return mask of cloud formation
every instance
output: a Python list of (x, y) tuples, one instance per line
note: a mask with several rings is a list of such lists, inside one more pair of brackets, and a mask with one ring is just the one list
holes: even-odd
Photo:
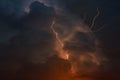
[[(9, 1), (5, 0), (1, 0), (0, 4), (5, 4), (0, 6), (0, 13), (1, 11), (0, 18), (1, 16), (0, 23), (1, 27), (0, 28), (1, 32), (0, 39), (1, 37), (0, 44), (0, 56), (1, 60), (0, 61), (2, 66), (0, 68), (0, 73), (3, 77), (0, 79), (13, 80), (29, 80), (29, 79), (33, 80), (37, 80), (41, 79), (46, 80), (71, 80), (78, 80), (75, 78), (86, 78), (83, 76), (94, 76), (99, 70), (103, 69), (104, 61), (106, 60), (102, 54), (101, 50), (98, 46), (98, 42), (96, 38), (92, 32), (87, 25), (84, 24), (83, 21), (70, 14), (67, 13), (69, 12), (57, 14), (57, 11), (61, 10), (65, 11), (65, 7), (60, 7), (65, 3), (59, 0), (36, 0), (38, 1), (30, 0), (24, 0), (19, 2), (18, 0), (11, 0)], [(64, 44), (63, 50), (68, 51), (70, 56), (69, 57), (69, 61), (65, 60), (59, 56), (59, 51), (55, 51), (55, 47), (57, 47), (54, 33), (52, 31), (51, 27), (53, 20), (55, 20), (55, 24), (53, 25), (58, 33), (61, 40)], [(79, 75), (73, 76), (70, 72), (71, 68), (72, 69), (76, 70), (75, 72)], [(84, 79), (82, 80), (86, 80), (88, 79)]]

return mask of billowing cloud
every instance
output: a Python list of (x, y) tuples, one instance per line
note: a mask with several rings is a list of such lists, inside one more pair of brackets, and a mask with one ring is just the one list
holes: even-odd
[[(1, 11), (0, 18), (1, 16), (0, 23), (1, 27), (0, 28), (1, 33), (0, 36), (1, 40), (0, 41), (0, 61), (2, 65), (1, 67), (0, 65), (0, 74), (4, 77), (0, 79), (13, 80), (30, 80), (28, 79), (35, 80), (41, 80), (39, 79), (48, 80), (79, 80), (81, 77), (81, 80), (87, 80), (92, 78), (92, 77), (96, 78), (96, 75), (102, 75), (98, 72), (100, 71), (102, 73), (100, 70), (104, 69), (104, 61), (106, 61), (106, 59), (98, 45), (99, 43), (97, 39), (92, 31), (87, 24), (86, 24), (77, 16), (72, 15), (67, 11), (65, 6), (63, 0), (20, 0), (22, 1), (16, 0), (6, 0), (2, 0), (0, 4), (0, 13)], [(66, 13), (63, 12), (66, 11)]]

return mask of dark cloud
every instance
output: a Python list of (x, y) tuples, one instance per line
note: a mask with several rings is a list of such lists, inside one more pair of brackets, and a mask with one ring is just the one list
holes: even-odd
[(22, 16), (24, 13), (24, 8), (23, 10), (25, 1), (13, 0), (1, 0), (0, 3), (0, 31), (1, 29), (0, 33), (1, 32), (0, 38), (1, 37), (0, 43), (9, 43), (9, 40), (13, 37), (17, 35), (18, 35), (20, 30), (18, 29), (19, 25), (19, 21), (18, 23), (20, 16)]
[[(1, 79), (6, 80), (22, 80), (20, 79), (25, 80), (41, 80), (39, 79), (48, 80), (57, 80), (55, 79), (59, 80), (63, 79), (68, 80), (66, 79), (74, 80), (72, 79), (71, 78), (71, 77), (69, 73), (69, 70), (71, 66), (70, 66), (69, 62), (66, 61), (57, 57), (58, 56), (54, 56), (50, 58), (47, 58), (49, 59), (45, 62), (47, 63), (40, 63), (38, 64), (34, 63), (36, 64), (29, 62), (28, 64), (28, 62), (23, 64), (23, 66), (19, 68), (19, 69), (16, 73), (11, 73), (11, 71), (6, 71), (4, 69), (4, 73), (3, 71), (0, 72), (1, 76), (0, 80)], [(9, 66), (10, 68), (10, 65)], [(13, 69), (12, 71), (13, 72)]]
[[(13, 80), (13, 78), (15, 78), (16, 73), (22, 66), (26, 66), (23, 64), (27, 63), (25, 64), (31, 63), (30, 67), (35, 65), (33, 63), (39, 64), (37, 63), (43, 63), (46, 61), (47, 57), (51, 56), (56, 52), (53, 50), (54, 40), (50, 27), (53, 19), (54, 13), (55, 13), (53, 8), (49, 7), (46, 7), (45, 5), (38, 2), (36, 2), (32, 3), (30, 7), (30, 12), (27, 14), (23, 12), (25, 11), (19, 12), (19, 10), (23, 8), (23, 7), (20, 1), (20, 4), (19, 1), (13, 2), (15, 1), (10, 1), (8, 2), (4, 2), (6, 3), (2, 6), (0, 7), (2, 8), (1, 11), (2, 13), (0, 14), (1, 20), (0, 19), (1, 25), (1, 36), (0, 34), (1, 39), (0, 44), (1, 42), (0, 49), (0, 55), (1, 61), (0, 59), (1, 65), (0, 70), (1, 78), (2, 76), (4, 77), (0, 79)], [(24, 13), (24, 15), (17, 15), (20, 13)], [(7, 10), (8, 6), (10, 9)], [(16, 4), (18, 3), (19, 5)], [(33, 68), (34, 69), (37, 67)], [(5, 8), (5, 12), (4, 10)], [(8, 14), (7, 12), (8, 10)], [(21, 18), (18, 18), (19, 17)]]
[(1, 0), (0, 3), (0, 10), (1, 14), (8, 16), (13, 15), (19, 16), (18, 15), (22, 14), (24, 9), (23, 10), (24, 6), (24, 3), (27, 1), (25, 0), (20, 1), (18, 0)]
[(69, 71), (70, 67), (70, 66), (69, 62), (65, 61), (64, 60), (57, 57), (58, 56), (54, 56), (50, 58), (49, 57), (48, 61), (45, 62), (47, 63), (39, 64), (33, 64), (29, 63), (24, 65), (24, 67), (23, 67), (18, 71), (16, 75), (17, 75), (16, 80), (22, 80), (20, 79), (25, 80), (30, 80), (28, 79), (32, 80), (36, 79), (37, 80), (41, 79), (46, 80), (54, 80), (58, 79), (56, 80), (66, 79), (64, 80), (70, 79)]
[[(82, 63), (78, 61), (80, 55), (86, 55), (84, 56), (88, 59), (86, 60), (91, 59), (90, 55), (86, 57), (87, 54), (87, 53), (94, 54), (92, 53), (96, 51), (96, 41), (95, 36), (88, 31), (86, 33), (84, 30), (88, 30), (83, 28), (87, 26), (85, 26), (81, 25), (83, 30), (79, 31), (78, 32), (75, 30), (79, 29), (72, 26), (76, 26), (77, 21), (75, 21), (72, 17), (74, 17), (68, 14), (68, 13), (73, 14), (78, 17), (79, 17), (83, 18), (84, 14), (85, 13), (89, 14), (85, 21), (88, 25), (90, 25), (92, 18), (96, 13), (96, 10), (97, 6), (101, 10), (106, 11), (102, 14), (103, 16), (96, 22), (100, 25), (99, 26), (106, 22), (112, 24), (109, 28), (108, 31), (106, 27), (103, 31), (101, 31), (96, 33), (96, 35), (103, 39), (104, 43), (106, 43), (107, 47), (112, 44), (115, 44), (111, 42), (116, 42), (115, 46), (119, 47), (118, 43), (119, 39), (117, 37), (119, 36), (118, 27), (114, 28), (111, 27), (111, 26), (119, 26), (119, 21), (118, 23), (119, 18), (114, 18), (115, 15), (119, 16), (118, 3), (116, 0), (114, 1), (110, 0), (110, 2), (106, 0), (105, 1), (101, 1), (91, 0), (93, 1), (85, 0), (38, 0), (34, 2), (34, 0), (1, 0), (0, 3), (0, 79), (3, 80), (41, 80), (39, 79), (46, 80), (73, 80), (78, 77), (82, 78), (83, 77), (83, 80), (87, 80), (85, 79), (84, 79), (86, 76), (92, 78), (94, 77), (97, 80), (101, 79), (103, 80), (108, 79), (113, 80), (117, 80), (119, 77), (119, 53), (119, 49), (114, 49), (117, 51), (111, 50), (110, 51), (106, 50), (106, 56), (107, 56), (110, 62), (109, 62), (107, 67), (106, 67), (102, 65), (96, 69), (99, 71), (89, 75), (85, 74), (88, 73), (90, 68), (92, 71), (94, 67), (95, 70), (96, 68), (95, 64), (92, 64), (92, 60), (91, 63), (87, 62), (83, 65)], [(62, 39), (65, 38), (69, 41), (65, 41), (65, 45), (64, 50), (69, 50), (73, 52), (72, 57), (73, 61), (75, 61), (81, 69), (83, 73), (77, 73), (79, 74), (86, 73), (84, 74), (79, 76), (79, 75), (73, 79), (73, 78), (69, 72), (71, 66), (69, 62), (65, 60), (61, 59), (57, 56), (52, 56), (58, 53), (54, 50), (54, 46), (55, 38), (50, 27), (54, 17), (55, 13), (59, 13), (63, 16), (57, 15), (58, 25), (57, 23), (55, 24), (60, 26), (57, 29), (62, 35), (60, 36)], [(65, 37), (69, 34), (71, 35), (73, 32), (74, 36), (71, 38)], [(63, 17), (64, 13), (60, 12), (58, 10), (62, 10), (67, 12)], [(101, 53), (97, 55), (100, 59), (101, 57)], [(66, 19), (66, 15), (71, 18)], [(113, 21), (110, 21), (111, 17), (113, 17)], [(64, 34), (60, 29), (63, 29)], [(115, 21), (115, 25), (114, 24), (111, 23)], [(114, 30), (113, 34), (110, 32)], [(27, 9), (29, 8), (28, 12), (27, 13)], [(108, 35), (112, 35), (113, 39), (112, 37)], [(115, 4), (111, 3), (114, 2)], [(105, 18), (102, 17), (104, 16)], [(104, 19), (103, 21), (101, 20)], [(100, 23), (98, 22), (101, 21)], [(76, 42), (71, 42), (74, 41)], [(60, 25), (59, 24), (60, 21)]]

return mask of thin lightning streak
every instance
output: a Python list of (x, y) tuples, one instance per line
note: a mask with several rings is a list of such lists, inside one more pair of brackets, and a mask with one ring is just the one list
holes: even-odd
[(98, 7), (97, 10), (98, 13), (97, 14), (93, 19), (92, 24), (90, 28), (92, 29), (94, 27), (95, 21), (99, 15), (100, 13)]
[(57, 32), (55, 31), (54, 27), (55, 21), (53, 21), (51, 27), (52, 30), (55, 35), (55, 37), (59, 43), (62, 49), (64, 46), (64, 45), (60, 39)]
[(64, 44), (59, 37), (58, 33), (55, 29), (54, 27), (55, 21), (53, 21), (51, 27), (52, 30), (54, 34), (56, 39), (58, 42), (60, 46), (56, 46), (56, 48), (59, 53), (59, 55), (62, 59), (69, 60), (69, 55), (67, 51), (62, 48), (64, 48)]
[[(60, 52), (59, 56), (63, 59), (68, 60), (66, 61), (70, 61), (69, 58), (70, 55), (69, 54), (66, 50), (63, 49), (64, 45), (64, 44), (59, 37), (58, 33), (55, 29), (54, 27), (55, 21), (53, 21), (51, 27), (52, 30), (54, 34), (56, 39), (60, 45), (60, 48), (59, 46), (60, 49), (58, 49), (59, 54)], [(71, 70), (70, 70), (73, 75), (76, 71), (75, 68), (72, 63), (73, 62), (70, 62), (72, 67), (71, 66)], [(57, 46), (56, 45), (56, 47), (57, 47)]]

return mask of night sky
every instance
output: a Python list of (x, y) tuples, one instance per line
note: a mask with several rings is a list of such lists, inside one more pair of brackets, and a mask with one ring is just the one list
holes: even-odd
[[(0, 0), (0, 80), (120, 80), (120, 23), (120, 0)], [(68, 60), (64, 57), (62, 53), (66, 53), (66, 51), (69, 52)], [(91, 29), (92, 22), (97, 14), (99, 9), (99, 14), (96, 18), (94, 22), (93, 28)], [(75, 68), (75, 72), (74, 76), (70, 71), (72, 68), (72, 64)], [(58, 45), (63, 42), (64, 46), (62, 48)], [(52, 30), (53, 25), (56, 31)], [(58, 31), (58, 35), (54, 34)], [(52, 22), (55, 21), (55, 24)], [(60, 43), (59, 38), (61, 41)]]

